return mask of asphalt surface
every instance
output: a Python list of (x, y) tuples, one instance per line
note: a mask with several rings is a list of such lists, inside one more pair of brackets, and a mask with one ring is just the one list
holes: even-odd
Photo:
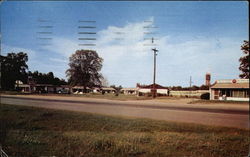
[(209, 125), (222, 126), (244, 128), (249, 128), (249, 108), (241, 105), (236, 106), (234, 105), (211, 105), (173, 104), (165, 102), (164, 103), (153, 101), (123, 101), (111, 100), (97, 99), (68, 97), (59, 97), (39, 96), (35, 97), (29, 96), (15, 96), (1, 95), (1, 103), (6, 104), (10, 104), (39, 107), (46, 108), (66, 110), (82, 112), (86, 112), (103, 114), (108, 115), (114, 115), (130, 117), (148, 118), (152, 119), (172, 121), (193, 123)]

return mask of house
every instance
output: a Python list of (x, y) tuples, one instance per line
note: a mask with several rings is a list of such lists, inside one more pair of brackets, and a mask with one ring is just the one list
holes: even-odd
[[(143, 95), (151, 93), (154, 87), (154, 86), (153, 84), (147, 85), (143, 85), (137, 84), (138, 92), (139, 97), (141, 95)], [(155, 84), (155, 87), (157, 95), (162, 95), (166, 96), (169, 95), (169, 89), (166, 87), (164, 87), (158, 84)]]
[(111, 87), (102, 87), (101, 89), (102, 93), (115, 93), (116, 91), (117, 90)]
[(15, 86), (16, 90), (20, 91), (24, 93), (54, 93), (55, 91), (55, 87), (53, 85), (49, 84), (15, 84)]
[(94, 87), (92, 90), (93, 93), (100, 93), (101, 91), (102, 90), (98, 87)]
[(241, 101), (249, 101), (249, 79), (229, 79), (225, 80), (217, 80), (210, 88), (210, 100), (222, 100)]
[(21, 91), (23, 93), (71, 93), (71, 87), (68, 85), (61, 85), (57, 86), (50, 84), (37, 84), (33, 82), (29, 82), (29, 84), (24, 84), (19, 80), (17, 80), (15, 84), (15, 86), (16, 90)]
[(88, 87), (85, 88), (84, 86), (73, 86), (72, 89), (73, 94), (80, 94), (92, 92), (92, 89)]
[(72, 90), (71, 86), (67, 85), (59, 85), (61, 86), (57, 86), (56, 89), (56, 93), (63, 94), (69, 94), (73, 91)]
[(122, 93), (126, 95), (136, 95), (138, 92), (138, 88), (122, 88), (121, 90), (121, 94)]
[(19, 85), (15, 84), (15, 89), (22, 92), (23, 93), (31, 93), (31, 89), (30, 85), (26, 84), (17, 84)]
[(55, 91), (55, 87), (53, 85), (49, 84), (35, 84), (34, 88), (36, 92), (41, 93), (54, 93)]

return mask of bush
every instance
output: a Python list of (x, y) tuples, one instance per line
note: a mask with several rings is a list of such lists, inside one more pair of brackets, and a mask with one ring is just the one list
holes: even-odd
[(152, 97), (152, 93), (146, 93), (145, 96), (148, 97)]
[(204, 93), (199, 97), (202, 99), (209, 100), (210, 98), (210, 93)]

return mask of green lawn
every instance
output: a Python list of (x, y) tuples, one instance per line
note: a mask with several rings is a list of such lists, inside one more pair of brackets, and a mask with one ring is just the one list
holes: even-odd
[(0, 131), (0, 141), (6, 153), (10, 156), (57, 156), (61, 157), (70, 156), (98, 156), (102, 157), (107, 156), (146, 156), (153, 157), (157, 156), (170, 157), (233, 157), (247, 156), (250, 142), (249, 137), (249, 130), (221, 127), (214, 127), (202, 125), (179, 123), (142, 119), (127, 118), (85, 113), (71, 112), (19, 106), (0, 104), (0, 120), (1, 126)]
[(188, 103), (191, 104), (241, 104), (245, 105), (244, 104), (248, 105), (250, 103), (247, 101), (236, 101), (222, 100), (205, 100), (199, 99), (201, 100), (195, 100)]

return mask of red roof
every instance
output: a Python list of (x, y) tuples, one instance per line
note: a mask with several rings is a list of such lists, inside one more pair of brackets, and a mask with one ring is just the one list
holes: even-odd
[[(148, 88), (152, 89), (153, 88), (153, 84), (149, 84), (151, 85), (137, 85), (138, 88)], [(169, 89), (166, 87), (164, 87), (158, 84), (155, 84), (155, 88), (158, 89)]]

